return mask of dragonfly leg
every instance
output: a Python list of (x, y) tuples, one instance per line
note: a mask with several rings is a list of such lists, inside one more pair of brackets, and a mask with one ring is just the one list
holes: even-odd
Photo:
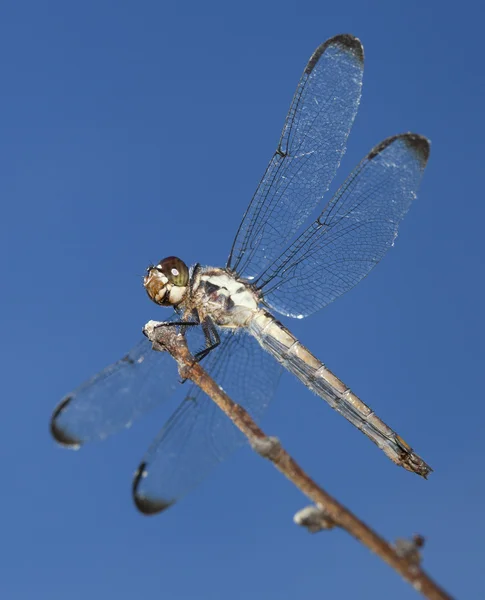
[[(181, 324), (183, 325), (201, 325), (204, 334), (206, 347), (202, 350), (199, 351), (194, 354), (194, 364), (199, 362), (221, 343), (219, 334), (210, 316), (201, 322), (197, 313), (195, 316), (198, 322), (191, 322)], [(179, 381), (182, 384), (188, 380), (185, 378)], [(182, 328), (182, 334), (183, 332), (183, 326)]]
[(191, 316), (193, 317), (193, 321), (186, 320), (161, 322), (157, 324), (154, 328), (156, 329), (160, 327), (181, 326), (181, 333), (184, 335), (187, 327), (194, 326), (199, 326), (201, 323), (197, 311), (193, 311)]
[(195, 321), (169, 321), (165, 322), (161, 322), (154, 326), (154, 330), (160, 327), (169, 326), (193, 326), (200, 325), (199, 321), (195, 322)]
[(204, 358), (215, 348), (220, 345), (220, 337), (216, 327), (215, 327), (214, 323), (210, 317), (206, 317), (204, 321), (201, 322), (202, 329), (204, 333), (206, 346), (204, 349), (198, 352), (194, 356), (196, 362), (200, 362)]

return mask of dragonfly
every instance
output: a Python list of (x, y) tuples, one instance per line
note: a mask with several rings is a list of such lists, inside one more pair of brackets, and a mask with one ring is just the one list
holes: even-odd
[[(411, 132), (388, 137), (369, 152), (325, 205), (322, 201), (339, 166), (360, 101), (364, 61), (363, 44), (349, 33), (328, 39), (315, 50), (301, 75), (276, 149), (237, 230), (225, 267), (187, 266), (181, 258), (170, 256), (147, 268), (143, 283), (149, 298), (158, 305), (174, 309), (171, 317), (160, 326), (176, 327), (198, 350), (194, 354), (212, 378), (258, 422), (272, 399), (282, 372), (286, 369), (376, 444), (396, 464), (425, 478), (432, 470), (414, 450), (277, 319), (275, 313), (300, 320), (323, 308), (367, 276), (395, 242), (400, 223), (414, 199), (429, 156), (430, 144), (426, 137)], [(89, 441), (100, 440), (131, 425), (134, 420), (172, 396), (180, 386), (176, 365), (169, 354), (155, 351), (145, 337), (125, 356), (70, 393), (59, 404), (51, 417), (50, 430), (57, 443), (75, 449)], [(156, 514), (175, 504), (244, 440), (233, 424), (200, 389), (193, 385), (147, 451), (135, 473), (132, 488), (135, 505), (144, 515)], [(324, 209), (308, 227), (304, 225), (321, 203)]]

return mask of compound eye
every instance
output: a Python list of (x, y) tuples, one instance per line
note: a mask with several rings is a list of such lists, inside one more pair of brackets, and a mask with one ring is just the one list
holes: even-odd
[(161, 260), (157, 268), (162, 271), (162, 272), (173, 285), (183, 287), (187, 286), (189, 279), (189, 271), (185, 263), (179, 258), (171, 256)]

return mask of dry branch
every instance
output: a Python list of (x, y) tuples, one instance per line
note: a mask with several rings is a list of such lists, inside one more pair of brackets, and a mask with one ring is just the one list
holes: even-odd
[[(151, 320), (144, 328), (144, 333), (152, 343), (155, 351), (168, 351), (176, 361), (182, 378), (191, 380), (207, 394), (248, 439), (253, 449), (269, 460), (299, 489), (317, 505), (310, 512), (310, 524), (304, 521), (308, 515), (303, 514), (302, 524), (311, 531), (338, 526), (342, 528), (376, 554), (396, 571), (420, 593), (431, 600), (451, 600), (451, 596), (439, 587), (421, 568), (419, 550), (422, 545), (422, 538), (418, 536), (414, 541), (407, 542), (400, 540), (394, 545), (390, 544), (312, 480), (288, 453), (284, 449), (276, 438), (268, 437), (256, 424), (244, 408), (232, 401), (222, 389), (211, 378), (190, 353), (184, 336), (178, 333), (174, 327), (157, 327), (158, 323)], [(317, 527), (320, 519), (321, 527)]]

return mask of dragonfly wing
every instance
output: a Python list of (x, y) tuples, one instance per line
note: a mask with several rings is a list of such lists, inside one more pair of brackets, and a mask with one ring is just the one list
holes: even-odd
[[(186, 397), (161, 431), (147, 452), (136, 472), (133, 483), (133, 495), (136, 506), (143, 514), (155, 514), (171, 506), (208, 475), (211, 470), (241, 445), (246, 439), (223, 412), (197, 386), (192, 385)], [(221, 346), (212, 352), (202, 364), (214, 379), (235, 401), (244, 406), (255, 420), (260, 419), (272, 398), (282, 371), (281, 367), (270, 355), (263, 351), (251, 335), (243, 332), (232, 333), (222, 330), (221, 335)]]
[(256, 276), (279, 256), (284, 249), (285, 242), (294, 235), (321, 200), (335, 174), (345, 150), (345, 144), (356, 114), (360, 100), (363, 71), (363, 49), (359, 40), (351, 35), (339, 35), (327, 41), (318, 47), (310, 59), (302, 75), (289, 110), (278, 146), (244, 216), (233, 244), (227, 265), (229, 269), (250, 280)]
[(395, 242), (399, 225), (415, 197), (429, 154), (429, 142), (423, 136), (407, 133), (386, 139), (369, 153), (346, 180), (317, 219), (259, 278), (255, 285), (262, 291), (266, 304), (284, 315), (299, 318), (307, 316), (325, 306), (350, 289), (369, 273)]
[(101, 440), (122, 429), (129, 427), (134, 420), (171, 396), (178, 386), (178, 375), (176, 363), (168, 353), (153, 351), (150, 341), (144, 337), (129, 353), (120, 360), (106, 368), (66, 396), (55, 409), (51, 418), (50, 429), (55, 440), (66, 447), (78, 448), (87, 441)]

